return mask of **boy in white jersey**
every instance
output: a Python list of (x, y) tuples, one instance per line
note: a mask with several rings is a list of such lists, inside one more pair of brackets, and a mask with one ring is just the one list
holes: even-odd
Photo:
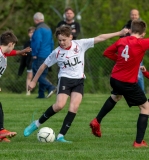
[(64, 108), (65, 105), (69, 95), (70, 97), (70, 101), (69, 110), (63, 122), (63, 124), (59, 133), (56, 139), (56, 141), (61, 142), (71, 142), (64, 139), (64, 135), (66, 134), (72, 123), (75, 117), (82, 99), (83, 94), (84, 80), (85, 75), (84, 74), (84, 59), (85, 51), (90, 48), (95, 46), (93, 45), (97, 43), (113, 37), (116, 36), (124, 35), (128, 30), (126, 29), (119, 32), (107, 34), (103, 34), (98, 36), (94, 38), (85, 39), (77, 40), (72, 40), (71, 28), (68, 26), (62, 26), (56, 29), (56, 37), (58, 40), (60, 46), (55, 49), (47, 58), (43, 64), (42, 64), (29, 86), (29, 90), (32, 90), (35, 86), (37, 82), (38, 79), (44, 70), (46, 68), (51, 66), (56, 63), (57, 63), (60, 69), (58, 74), (59, 82), (58, 80), (57, 93), (57, 99), (55, 104), (51, 105), (39, 119), (31, 123), (24, 131), (24, 136), (28, 136), (34, 131), (43, 123), (52, 116)]
[[(5, 32), (1, 35), (0, 40), (0, 77), (2, 76), (7, 66), (7, 58), (5, 57), (9, 56), (13, 56), (22, 54), (23, 56), (26, 52), (30, 52), (30, 47), (25, 48), (25, 49), (20, 51), (18, 50), (19, 51), (13, 50), (13, 49), (18, 40), (17, 39), (17, 38), (12, 32), (8, 31), (6, 32)], [(6, 137), (12, 138), (10, 137), (14, 137), (17, 133), (15, 132), (11, 132), (5, 129), (4, 126), (4, 115), (1, 102), (0, 103), (0, 142), (4, 141), (6, 142), (10, 142), (10, 140)]]

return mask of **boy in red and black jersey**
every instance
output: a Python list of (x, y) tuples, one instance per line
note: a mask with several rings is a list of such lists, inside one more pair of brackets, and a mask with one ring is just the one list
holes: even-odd
[(138, 73), (140, 65), (141, 62), (145, 53), (145, 51), (149, 49), (149, 38), (142, 38), (145, 36), (146, 26), (145, 22), (144, 22), (140, 20), (136, 20), (132, 22), (131, 31), (131, 36), (126, 36), (128, 37), (121, 38), (109, 47), (104, 51), (104, 56), (108, 57), (108, 58), (113, 60), (116, 62), (111, 73), (110, 84), (113, 89), (111, 96), (109, 97), (99, 112), (97, 116), (94, 120), (91, 121), (90, 126), (92, 129), (93, 134), (96, 136), (101, 137), (100, 124), (104, 116), (113, 109), (117, 102), (124, 96), (125, 99), (129, 107), (134, 106), (139, 106), (140, 110), (140, 112), (137, 123), (137, 133), (135, 142), (133, 144), (134, 147), (140, 147), (147, 146), (147, 143), (143, 140), (145, 133), (147, 125), (149, 113), (149, 103), (144, 93), (137, 83), (138, 81)]

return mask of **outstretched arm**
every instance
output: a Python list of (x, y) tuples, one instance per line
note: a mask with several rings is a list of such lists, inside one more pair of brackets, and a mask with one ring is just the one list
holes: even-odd
[(28, 87), (28, 90), (31, 90), (35, 87), (38, 80), (40, 76), (47, 67), (48, 66), (44, 63), (43, 63), (38, 70), (32, 81), (30, 83)]
[(125, 28), (123, 30), (116, 32), (112, 33), (102, 34), (94, 38), (94, 44), (101, 42), (116, 36), (121, 36), (126, 34), (126, 32), (127, 34), (129, 30)]
[(149, 72), (147, 71), (145, 66), (140, 66), (140, 69), (145, 77), (149, 79)]
[(26, 55), (27, 52), (31, 52), (31, 48), (29, 47), (26, 48), (22, 50), (13, 50), (9, 53), (4, 53), (6, 57), (11, 56), (22, 55)]

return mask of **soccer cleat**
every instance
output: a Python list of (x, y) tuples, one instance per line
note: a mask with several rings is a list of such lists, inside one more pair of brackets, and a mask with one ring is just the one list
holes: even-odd
[(63, 136), (62, 137), (56, 138), (57, 143), (58, 142), (71, 143), (73, 142), (71, 141), (69, 141), (65, 140)]
[(10, 142), (10, 140), (8, 138), (0, 136), (0, 142)]
[(17, 133), (15, 132), (11, 132), (5, 129), (1, 130), (0, 131), (0, 136), (2, 137), (6, 137), (11, 138), (15, 136), (16, 136)]
[(35, 123), (35, 122), (36, 121), (32, 122), (29, 126), (25, 128), (24, 133), (25, 138), (26, 137), (33, 133), (34, 131), (38, 129), (38, 128)]
[(97, 120), (96, 118), (94, 119), (90, 122), (90, 126), (92, 130), (92, 132), (95, 136), (100, 137), (101, 137), (100, 125)]
[(133, 147), (137, 148), (144, 147), (148, 147), (147, 143), (146, 143), (143, 139), (141, 143), (137, 143), (136, 140), (133, 144)]

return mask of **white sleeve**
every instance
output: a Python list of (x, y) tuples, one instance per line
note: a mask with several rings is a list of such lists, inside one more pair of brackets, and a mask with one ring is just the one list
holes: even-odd
[(80, 47), (81, 45), (84, 50), (85, 51), (90, 48), (93, 48), (94, 46), (94, 38), (87, 38), (89, 39), (84, 39), (76, 40), (76, 43), (77, 41), (79, 45), (80, 43)]
[(55, 50), (46, 58), (47, 59), (43, 62), (49, 67), (55, 64), (56, 62), (57, 64), (56, 54)]

